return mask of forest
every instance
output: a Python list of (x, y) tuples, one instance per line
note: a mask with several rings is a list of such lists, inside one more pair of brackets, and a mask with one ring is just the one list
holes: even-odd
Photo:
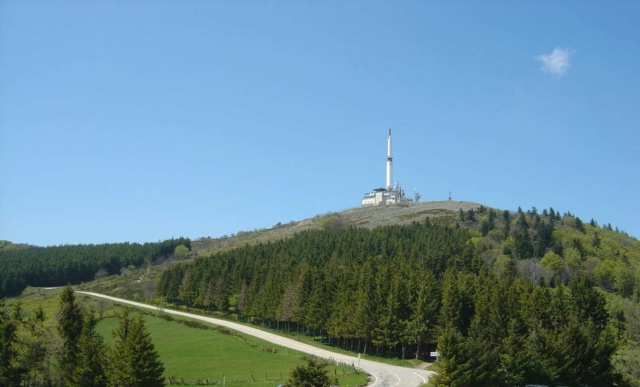
[(67, 283), (76, 284), (85, 281), (90, 281), (100, 275), (105, 276), (119, 273), (121, 269), (131, 266), (139, 267), (146, 262), (150, 264), (155, 260), (171, 255), (180, 244), (190, 248), (190, 240), (183, 238), (178, 238), (156, 243), (123, 243), (88, 245), (66, 245), (45, 247), (5, 245), (0, 251), (0, 297), (13, 296), (17, 295), (28, 286), (49, 287), (66, 285)]
[(455, 224), (445, 225), (428, 220), (405, 226), (389, 226), (367, 229), (351, 227), (300, 232), (290, 239), (255, 245), (215, 254), (166, 269), (158, 283), (157, 294), (166, 302), (215, 311), (274, 328), (320, 336), (330, 343), (358, 353), (426, 359), (429, 353), (437, 349), (438, 386), (508, 386), (526, 383), (578, 385), (638, 385), (640, 376), (633, 362), (640, 354), (637, 268), (640, 261), (640, 246), (637, 240), (593, 221), (585, 223), (569, 213), (562, 215), (552, 209), (496, 213), (483, 207), (458, 214)]
[(0, 385), (9, 387), (32, 386), (102, 387), (113, 386), (162, 386), (166, 383), (163, 376), (164, 368), (143, 320), (140, 316), (132, 318), (126, 309), (118, 311), (119, 324), (113, 332), (114, 344), (109, 347), (105, 345), (104, 339), (95, 329), (97, 321), (94, 310), (81, 307), (76, 300), (73, 289), (68, 285), (61, 290), (58, 309), (55, 316), (49, 320), (41, 306), (30, 314), (24, 311), (19, 301), (10, 308), (5, 307), (4, 300), (0, 301)]

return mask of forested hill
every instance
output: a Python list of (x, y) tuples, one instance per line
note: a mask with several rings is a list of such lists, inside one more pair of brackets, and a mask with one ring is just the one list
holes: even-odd
[(0, 247), (0, 298), (18, 294), (28, 286), (60, 286), (68, 283), (75, 284), (85, 281), (91, 281), (97, 276), (104, 276), (119, 273), (121, 269), (131, 266), (137, 267), (146, 262), (150, 263), (155, 259), (173, 254), (177, 246), (184, 245), (189, 249), (190, 243), (189, 239), (180, 238), (167, 240), (163, 242), (142, 244), (134, 243), (101, 244), (93, 245), (66, 245), (45, 247), (14, 245), (4, 240)]
[(370, 229), (345, 226), (342, 214), (333, 214), (325, 229), (307, 230), (285, 240), (250, 245), (173, 266), (163, 272), (156, 291), (163, 301), (226, 313), (271, 326), (330, 336), (330, 341), (353, 351), (424, 358), (431, 350), (440, 351), (439, 370), (442, 385), (519, 385), (529, 382), (570, 385), (622, 385), (640, 376), (633, 362), (640, 357), (640, 311), (638, 307), (640, 248), (638, 240), (592, 221), (587, 223), (568, 213), (562, 215), (555, 210), (501, 211), (480, 207), (404, 225), (381, 226)]

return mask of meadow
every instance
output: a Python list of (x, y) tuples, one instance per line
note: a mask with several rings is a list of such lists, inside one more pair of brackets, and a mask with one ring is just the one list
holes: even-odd
[[(285, 384), (294, 367), (304, 364), (303, 353), (278, 346), (256, 338), (239, 334), (237, 332), (184, 318), (175, 318), (169, 315), (131, 309), (130, 316), (141, 314), (165, 368), (165, 376), (171, 385), (211, 385), (269, 387)], [(19, 298), (7, 300), (7, 307), (20, 302), (24, 314), (28, 314), (41, 306), (45, 312), (48, 325), (55, 331), (55, 318), (58, 306), (59, 289), (27, 288)], [(96, 329), (103, 337), (108, 347), (113, 343), (112, 333), (119, 323), (115, 313), (120, 306), (76, 293), (76, 301), (85, 308), (92, 307), (97, 315), (101, 314), (103, 318), (98, 322)], [(330, 365), (326, 368), (330, 374), (336, 376), (340, 386), (360, 386), (367, 384), (368, 376), (348, 366), (340, 365)]]

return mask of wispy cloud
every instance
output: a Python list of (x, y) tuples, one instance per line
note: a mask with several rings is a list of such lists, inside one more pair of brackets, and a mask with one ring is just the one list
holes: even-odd
[(541, 70), (560, 77), (564, 75), (571, 66), (570, 59), (573, 52), (570, 50), (557, 47), (549, 54), (543, 54), (534, 58), (542, 63)]

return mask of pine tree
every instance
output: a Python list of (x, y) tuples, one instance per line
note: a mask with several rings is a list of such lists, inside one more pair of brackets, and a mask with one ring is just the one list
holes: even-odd
[(60, 367), (60, 374), (62, 385), (71, 382), (77, 360), (79, 340), (82, 332), (83, 319), (82, 312), (76, 303), (72, 286), (68, 285), (64, 287), (60, 297), (60, 308), (58, 312), (58, 324), (57, 328), (62, 340), (62, 347), (58, 357), (58, 363)]
[(416, 344), (415, 359), (419, 358), (421, 344), (425, 344), (433, 340), (433, 333), (434, 335), (440, 300), (439, 287), (431, 271), (428, 270), (423, 273), (419, 273), (413, 276), (414, 282), (412, 285), (416, 288), (411, 293), (410, 301), (411, 311), (411, 315), (407, 322), (405, 330), (405, 336), (410, 344)]
[(82, 333), (79, 339), (78, 348), (77, 365), (73, 373), (72, 382), (68, 386), (89, 387), (100, 387), (108, 385), (105, 372), (103, 365), (105, 362), (105, 348), (103, 340), (99, 334), (95, 332), (95, 326), (97, 322), (93, 314), (93, 310), (90, 310), (86, 315), (83, 322)]
[(503, 382), (508, 385), (518, 386), (524, 384), (526, 372), (530, 367), (531, 358), (529, 353), (526, 349), (526, 328), (522, 322), (515, 318), (508, 323), (507, 334), (502, 343), (502, 350), (500, 354), (500, 359), (499, 366), (497, 370)]
[(128, 346), (133, 356), (133, 375), (136, 382), (135, 386), (143, 386), (147, 387), (160, 386), (164, 386), (164, 377), (163, 379), (164, 367), (160, 359), (142, 318), (139, 315), (132, 323), (130, 327), (130, 334), (128, 338)]
[(25, 318), (18, 331), (18, 339), (16, 364), (24, 374), (22, 377), (22, 384), (28, 386), (47, 386), (52, 384), (50, 365), (50, 353), (56, 338), (50, 333), (50, 327), (45, 324), (45, 316), (44, 311), (40, 305), (33, 313)]
[(111, 366), (108, 375), (110, 384), (118, 386), (147, 387), (164, 386), (164, 367), (146, 329), (144, 322), (140, 316), (133, 319), (129, 318), (128, 312), (124, 311), (119, 314), (120, 323), (114, 332), (115, 343), (109, 355)]
[(439, 337), (437, 349), (439, 356), (436, 364), (438, 373), (434, 378), (434, 384), (438, 387), (447, 387), (451, 386), (464, 387), (470, 387), (474, 385), (471, 380), (472, 370), (469, 368), (472, 355), (468, 350), (465, 339), (461, 334), (454, 326), (449, 325), (444, 328)]
[(113, 331), (114, 343), (112, 347), (108, 352), (109, 366), (107, 374), (110, 385), (128, 385), (129, 381), (128, 376), (131, 372), (130, 371), (132, 361), (128, 352), (126, 344), (129, 333), (132, 320), (129, 318), (127, 310), (123, 310), (118, 313), (119, 323), (118, 327)]
[(13, 367), (12, 362), (16, 354), (15, 348), (16, 340), (16, 333), (17, 327), (14, 321), (11, 320), (9, 314), (5, 309), (4, 304), (4, 300), (0, 300), (0, 385), (5, 386), (18, 386), (20, 382), (18, 372)]
[(294, 368), (286, 384), (289, 387), (328, 387), (336, 384), (337, 382), (334, 378), (330, 377), (326, 369), (327, 363), (313, 357), (305, 357), (306, 364)]

